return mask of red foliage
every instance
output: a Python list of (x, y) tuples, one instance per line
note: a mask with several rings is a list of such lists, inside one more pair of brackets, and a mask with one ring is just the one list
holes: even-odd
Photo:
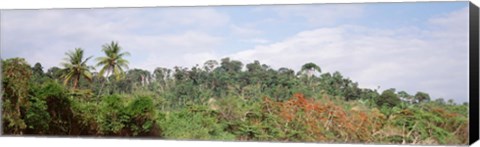
[(341, 107), (336, 105), (325, 96), (326, 102), (317, 101), (313, 99), (305, 98), (303, 94), (294, 94), (294, 97), (284, 102), (274, 102), (267, 98), (264, 98), (264, 103), (268, 109), (268, 112), (273, 113), (281, 117), (285, 123), (291, 125), (290, 127), (293, 127), (293, 122), (309, 128), (305, 131), (316, 141), (329, 141), (362, 142), (366, 142), (371, 141), (371, 134), (376, 130), (378, 130), (381, 125), (380, 121), (375, 121), (378, 123), (374, 123), (373, 119), (376, 119), (376, 116), (369, 116), (366, 112), (350, 111), (346, 111)]

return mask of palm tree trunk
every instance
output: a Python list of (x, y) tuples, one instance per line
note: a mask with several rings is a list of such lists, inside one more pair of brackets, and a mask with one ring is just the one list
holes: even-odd
[(75, 78), (73, 85), (74, 83), (73, 88), (75, 90), (77, 88), (79, 80), (80, 80), (80, 75), (77, 75), (76, 80)]
[[(100, 95), (102, 94), (102, 91), (104, 87), (106, 82), (104, 82), (106, 81), (102, 82), (102, 85), (97, 96), (97, 103), (98, 103)], [(109, 79), (108, 81), (109, 70), (108, 69), (107, 72), (106, 79), (108, 83)]]

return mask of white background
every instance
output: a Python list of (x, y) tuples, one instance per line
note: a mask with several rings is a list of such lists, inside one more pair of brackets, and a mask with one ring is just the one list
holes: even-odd
[[(344, 0), (340, 1), (330, 0), (264, 0), (260, 1), (256, 0), (201, 0), (181, 0), (183, 1), (167, 0), (160, 1), (152, 0), (142, 0), (138, 1), (134, 0), (2, 0), (0, 3), (0, 9), (27, 9), (50, 8), (83, 8), (112, 7), (131, 7), (154, 6), (194, 6), (217, 5), (235, 5), (258, 4), (297, 4), (320, 3), (339, 3), (378, 2), (411, 2), (428, 1), (426, 0)], [(176, 141), (127, 139), (102, 139), (80, 138), (68, 138), (46, 137), (0, 137), (0, 146), (4, 147), (9, 146), (46, 146), (50, 147), (59, 146), (73, 146), (71, 147), (80, 146), (84, 147), (89, 145), (100, 146), (130, 147), (135, 146), (141, 147), (148, 146), (207, 146), (211, 147), (218, 146), (226, 146), (230, 147), (239, 146), (243, 147), (246, 146), (294, 146), (298, 147), (309, 146), (320, 146), (324, 145), (333, 146), (401, 146), (399, 145), (374, 145), (352, 144), (331, 144), (309, 143), (275, 143), (243, 142), (221, 142), (199, 141)], [(480, 6), (480, 0), (472, 0), (472, 2), (478, 6)], [(480, 143), (476, 142), (473, 146), (480, 146)], [(446, 0), (434, 0), (437, 1), (448, 1)]]

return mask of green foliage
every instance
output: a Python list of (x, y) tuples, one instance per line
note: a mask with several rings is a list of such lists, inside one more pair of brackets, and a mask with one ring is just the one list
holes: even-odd
[(72, 121), (71, 120), (73, 116), (71, 106), (72, 101), (68, 95), (68, 90), (62, 85), (57, 82), (53, 81), (49, 81), (42, 86), (42, 90), (38, 91), (38, 97), (45, 100), (47, 105), (47, 110), (52, 120), (49, 123), (49, 133), (61, 135), (67, 135), (71, 128)]
[(215, 108), (219, 114), (219, 119), (221, 124), (225, 125), (227, 131), (232, 133), (242, 140), (260, 140), (270, 138), (263, 129), (265, 126), (259, 123), (258, 119), (262, 117), (262, 107), (260, 101), (254, 100), (247, 101), (235, 96), (228, 96), (230, 97), (222, 98), (215, 102), (215, 105), (211, 106)]
[(43, 76), (44, 72), (43, 73), (43, 68), (41, 64), (37, 62), (36, 64), (35, 62), (35, 64), (32, 68), (33, 75)]
[(25, 115), (25, 122), (28, 126), (27, 127), (27, 131), (28, 133), (37, 134), (46, 134), (49, 130), (49, 124), (51, 120), (50, 114), (47, 112), (48, 106), (45, 99), (35, 97), (31, 97), (29, 100), (31, 105), (29, 109), (27, 111)]
[(47, 70), (46, 75), (49, 78), (55, 80), (60, 80), (61, 77), (63, 73), (63, 70), (58, 67), (51, 67), (51, 68)]
[(97, 62), (97, 66), (101, 67), (99, 74), (103, 76), (106, 72), (107, 77), (111, 75), (114, 75), (116, 80), (122, 79), (124, 75), (125, 75), (123, 70), (128, 68), (128, 64), (129, 64), (128, 60), (126, 60), (123, 58), (130, 55), (130, 53), (128, 52), (121, 52), (122, 48), (118, 45), (118, 42), (116, 42), (112, 41), (110, 44), (106, 44), (102, 46), (102, 50), (105, 54), (107, 56), (103, 57), (99, 57), (96, 59), (98, 63)]
[(21, 134), (27, 126), (22, 118), (25, 114), (25, 110), (29, 106), (28, 99), (28, 88), (30, 79), (32, 72), (30, 66), (24, 59), (20, 58), (13, 58), (2, 61), (2, 123), (3, 133)]
[(190, 106), (190, 108), (164, 114), (165, 118), (159, 120), (159, 124), (165, 138), (168, 139), (193, 140), (234, 140), (234, 136), (227, 132), (223, 131), (224, 129), (222, 125), (218, 123), (214, 112), (210, 111), (204, 106), (193, 105), (195, 106)]
[(155, 126), (156, 114), (152, 98), (147, 96), (142, 96), (136, 97), (130, 102), (125, 102), (125, 97), (121, 97), (117, 95), (104, 96), (100, 105), (100, 114), (97, 119), (97, 122), (99, 125), (100, 134), (110, 135), (133, 136), (146, 135), (150, 133)]
[(111, 95), (107, 96), (104, 96), (101, 101), (100, 104), (98, 119), (97, 119), (99, 126), (100, 134), (104, 134), (108, 135), (119, 134), (121, 130), (125, 127), (125, 122), (127, 122), (129, 118), (128, 117), (125, 113), (125, 108), (123, 100), (120, 96), (116, 95)]
[(61, 64), (64, 66), (62, 78), (64, 79), (64, 84), (67, 85), (72, 79), (73, 81), (73, 89), (77, 88), (79, 82), (82, 76), (83, 77), (91, 82), (92, 79), (92, 75), (90, 71), (93, 67), (85, 65), (92, 56), (88, 57), (84, 60), (83, 58), (84, 54), (83, 56), (84, 51), (80, 48), (76, 48), (73, 52), (71, 51), (65, 54), (69, 57), (63, 59), (66, 61)]
[[(78, 89), (69, 89), (60, 83), (64, 80), (59, 77), (68, 73), (54, 66), (44, 73), (40, 62), (31, 67), (23, 59), (15, 58), (3, 61), (2, 114), (4, 133), (9, 134), (71, 135), (156, 137), (165, 139), (202, 140), (282, 141), (319, 142), (435, 144), (464, 144), (468, 142), (468, 103), (459, 105), (450, 100), (438, 99), (431, 102), (428, 93), (422, 92), (411, 95), (404, 91), (396, 92), (395, 88), (387, 89), (380, 94), (376, 89), (359, 88), (358, 83), (344, 76), (340, 72), (324, 73), (314, 77), (314, 71), (320, 72), (320, 67), (312, 63), (305, 64), (302, 68), (303, 75), (295, 75), (295, 71), (287, 68), (273, 69), (269, 66), (256, 61), (246, 64), (244, 70), (242, 62), (225, 58), (219, 61), (211, 60), (204, 63), (203, 67), (196, 66), (192, 67), (156, 68), (151, 74), (148, 70), (136, 69), (127, 70), (128, 61), (122, 58), (129, 54), (123, 53), (116, 42), (102, 46), (106, 57), (97, 58), (103, 71), (99, 73), (92, 73), (92, 83), (88, 82), (88, 77), (77, 77)], [(70, 54), (72, 58), (83, 60), (78, 56)]]
[(301, 69), (302, 72), (307, 72), (308, 77), (311, 77), (312, 76), (314, 71), (321, 72), (321, 68), (315, 64), (310, 62), (311, 63), (307, 63), (302, 66)]
[(32, 75), (30, 79), (31, 79), (31, 83), (41, 84), (42, 83), (47, 82), (45, 81), (50, 80), (47, 76), (45, 72), (44, 74), (43, 67), (40, 63), (37, 62), (32, 68)]
[(126, 110), (126, 115), (130, 118), (126, 125), (132, 131), (132, 135), (136, 136), (140, 134), (145, 134), (149, 132), (154, 127), (155, 123), (155, 118), (156, 114), (154, 110), (154, 106), (152, 98), (147, 96), (141, 96), (136, 98), (131, 102), (129, 103), (125, 110)]
[(386, 106), (392, 108), (390, 107), (394, 107), (400, 104), (401, 102), (401, 101), (398, 97), (394, 92), (393, 90), (386, 90), (384, 91), (383, 91), (381, 95), (380, 95), (376, 101), (376, 104), (381, 107)]
[(73, 135), (96, 135), (100, 133), (99, 128), (98, 120), (99, 116), (99, 106), (97, 103), (83, 100), (81, 99), (74, 99), (72, 105), (73, 116), (75, 121), (75, 126), (72, 132), (70, 133)]
[(416, 98), (417, 102), (421, 103), (422, 102), (426, 102), (430, 101), (430, 97), (429, 94), (428, 94), (424, 92), (417, 92), (415, 95), (415, 100)]

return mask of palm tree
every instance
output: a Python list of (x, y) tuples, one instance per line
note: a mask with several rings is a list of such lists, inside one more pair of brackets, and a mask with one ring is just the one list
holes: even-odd
[(69, 57), (63, 59), (66, 61), (62, 64), (64, 68), (62, 74), (63, 72), (62, 78), (64, 78), (64, 85), (67, 85), (69, 81), (73, 80), (73, 89), (76, 89), (79, 81), (82, 76), (84, 77), (91, 82), (92, 80), (92, 75), (89, 69), (93, 69), (93, 67), (89, 66), (86, 65), (86, 62), (93, 56), (87, 57), (84, 61), (83, 59), (84, 51), (80, 48), (75, 48), (74, 52), (70, 51), (65, 54)]
[[(99, 74), (103, 76), (106, 72), (106, 78), (108, 83), (109, 81), (109, 77), (110, 75), (114, 75), (116, 80), (119, 80), (124, 77), (125, 73), (124, 74), (124, 69), (128, 69), (128, 66), (129, 62), (123, 58), (126, 56), (128, 56), (131, 54), (127, 52), (121, 52), (122, 48), (119, 46), (117, 42), (112, 41), (110, 44), (106, 44), (102, 46), (102, 50), (105, 54), (107, 56), (103, 57), (99, 57), (96, 59), (98, 63), (97, 62), (97, 66), (102, 67), (99, 73)], [(102, 88), (103, 90), (103, 85)]]

